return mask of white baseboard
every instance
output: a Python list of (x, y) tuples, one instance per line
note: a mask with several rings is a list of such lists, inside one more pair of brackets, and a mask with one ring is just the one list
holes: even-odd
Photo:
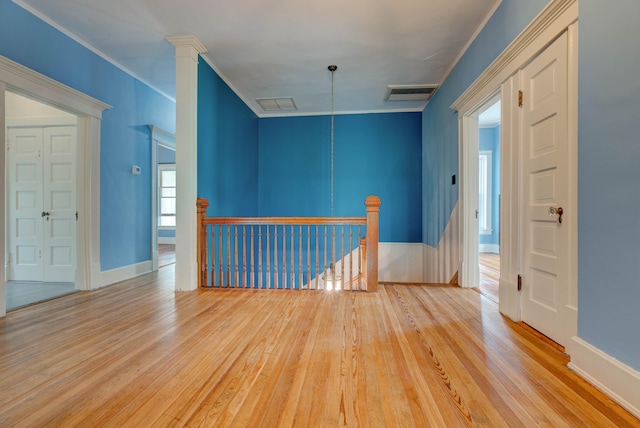
[(482, 253), (491, 253), (498, 254), (500, 253), (499, 246), (500, 245), (494, 244), (479, 244), (479, 252)]
[(174, 244), (175, 246), (175, 242), (176, 238), (174, 237), (158, 237), (157, 242), (159, 244)]
[(100, 285), (103, 287), (148, 273), (152, 271), (152, 260), (147, 261), (101, 272), (101, 278)]
[(635, 416), (640, 418), (640, 373), (578, 337), (573, 337), (571, 343), (571, 361), (567, 366), (602, 391)]

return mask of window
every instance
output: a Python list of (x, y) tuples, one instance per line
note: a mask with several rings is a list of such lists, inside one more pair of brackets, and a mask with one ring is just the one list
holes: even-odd
[(479, 207), (478, 213), (479, 231), (480, 234), (492, 234), (491, 220), (492, 186), (491, 182), (492, 168), (492, 151), (480, 151), (479, 156), (479, 197), (478, 201)]
[(159, 193), (158, 197), (159, 205), (159, 210), (158, 227), (175, 228), (176, 224), (176, 169), (175, 164), (160, 164), (158, 167), (158, 177)]

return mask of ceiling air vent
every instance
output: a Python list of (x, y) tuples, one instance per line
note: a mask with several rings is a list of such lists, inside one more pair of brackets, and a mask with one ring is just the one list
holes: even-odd
[(425, 101), (429, 100), (437, 88), (438, 85), (434, 84), (424, 84), (422, 85), (389, 85), (385, 97), (385, 101)]
[(264, 111), (277, 111), (292, 110), (296, 110), (297, 108), (292, 98), (288, 97), (289, 98), (266, 98), (256, 99)]

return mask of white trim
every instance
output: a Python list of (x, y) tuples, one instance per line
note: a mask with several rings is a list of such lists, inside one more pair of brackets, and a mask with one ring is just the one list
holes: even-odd
[(103, 287), (143, 275), (151, 272), (151, 260), (101, 272), (100, 279), (100, 286)]
[(3, 56), (0, 56), (0, 80), (6, 82), (7, 88), (17, 93), (53, 106), (69, 112), (91, 116), (101, 119), (103, 110), (112, 108), (111, 106), (98, 100), (17, 63)]
[(87, 42), (66, 28), (60, 25), (50, 18), (39, 11), (33, 8), (22, 0), (11, 0), (16, 4), (54, 28), (74, 41), (111, 64), (126, 73), (148, 86), (168, 99), (175, 102), (175, 99), (136, 74), (97, 48)]
[[(460, 223), (459, 220), (459, 209), (460, 203), (457, 203), (453, 209), (444, 232), (436, 249), (423, 243), (423, 282), (428, 283), (447, 283), (451, 280), (455, 273), (461, 271), (460, 261), (459, 232)], [(464, 284), (459, 281), (459, 284), (464, 287)]]
[(475, 288), (479, 286), (479, 257), (478, 253), (479, 241), (479, 224), (475, 213), (478, 208), (478, 176), (479, 136), (478, 117), (477, 110), (473, 115), (459, 116), (459, 169), (460, 173), (459, 188), (459, 200), (461, 212), (459, 219), (459, 227), (461, 232), (459, 236), (460, 256), (459, 284), (465, 288)]
[(176, 47), (176, 158), (177, 186), (180, 190), (177, 194), (176, 255), (175, 276), (175, 287), (177, 291), (191, 291), (197, 289), (197, 259), (196, 222), (197, 174), (197, 144), (198, 60), (199, 54), (206, 52), (203, 45), (194, 36), (166, 38)]
[[(112, 108), (107, 104), (21, 65), (0, 55), (0, 87), (4, 101), (4, 90), (9, 90), (77, 115), (77, 147), (78, 152), (77, 173), (77, 203), (79, 217), (77, 227), (77, 255), (76, 288), (83, 290), (98, 288), (100, 282), (100, 127), (103, 109)], [(0, 105), (0, 115), (3, 126), (5, 119), (5, 105), (3, 101)], [(5, 152), (4, 131), (0, 140), (0, 151)], [(5, 211), (3, 208), (0, 212), (0, 224), (5, 225)], [(4, 291), (4, 279), (0, 285), (0, 292)], [(5, 313), (6, 305), (0, 308), (0, 314)]]
[(40, 126), (50, 127), (65, 126), (77, 126), (77, 116), (54, 116), (52, 117), (26, 117), (12, 118), (7, 120), (6, 127), (9, 128), (29, 127)]
[[(485, 200), (479, 199), (478, 209), (479, 213), (478, 217), (479, 227), (479, 233), (485, 235), (490, 235), (493, 233), (492, 210), (492, 191), (493, 193), (492, 182), (493, 166), (492, 162), (493, 152), (492, 150), (479, 150), (479, 166), (478, 171), (479, 175), (483, 168), (483, 162), (484, 164), (484, 184)], [(484, 213), (484, 225), (480, 220), (480, 213)], [(479, 179), (479, 187), (483, 185), (483, 181)]]
[(489, 11), (474, 33), (462, 49), (449, 68), (445, 73), (442, 78), (438, 87), (440, 87), (455, 68), (464, 55), (491, 18), (501, 4), (503, 0), (498, 0), (494, 5)]
[[(471, 169), (477, 157), (476, 137), (477, 133), (477, 116), (479, 109), (499, 91), (503, 91), (502, 100), (512, 99), (517, 90), (511, 77), (540, 51), (578, 19), (578, 0), (557, 0), (549, 3), (542, 11), (450, 107), (458, 111), (460, 124), (459, 137), (460, 168), (461, 238), (461, 284), (473, 287), (477, 263), (476, 259), (478, 244), (473, 240), (477, 233), (473, 228), (475, 223), (473, 196), (476, 191), (473, 183), (467, 183), (468, 177), (477, 176), (477, 172)], [(501, 248), (506, 257), (501, 262), (500, 297), (500, 311), (516, 321), (520, 319), (520, 305), (516, 285), (516, 279), (520, 266), (519, 254), (520, 250), (518, 202), (518, 148), (510, 145), (507, 141), (517, 141), (518, 133), (517, 118), (512, 117), (509, 103), (502, 102), (501, 151), (501, 196)], [(577, 316), (575, 320), (568, 321), (569, 337), (577, 334)], [(577, 238), (571, 241), (572, 251), (577, 255)], [(577, 273), (573, 272), (570, 279), (575, 282), (573, 287), (577, 290)], [(577, 81), (577, 64), (569, 76)], [(570, 99), (570, 108), (577, 108), (577, 99)], [(572, 259), (570, 268), (575, 270), (576, 262)], [(571, 314), (578, 315), (575, 307)], [(576, 215), (577, 206), (571, 211)], [(577, 133), (577, 128), (570, 131)]]
[(486, 96), (486, 88), (496, 88), (537, 53), (544, 48), (546, 44), (568, 28), (574, 22), (578, 20), (578, 0), (556, 0), (549, 3), (540, 13), (513, 41), (451, 106), (452, 109), (460, 111), (469, 111), (475, 106), (479, 105)]
[(491, 253), (498, 254), (500, 253), (499, 246), (500, 245), (492, 244), (479, 244), (479, 252), (482, 253)]
[(158, 242), (157, 234), (158, 226), (157, 222), (158, 216), (158, 202), (157, 197), (158, 193), (157, 189), (158, 185), (157, 164), (157, 156), (158, 147), (161, 146), (176, 151), (176, 146), (175, 135), (165, 130), (154, 125), (148, 125), (151, 132), (151, 164), (154, 171), (151, 175), (151, 243), (152, 265), (152, 271), (158, 271), (158, 252), (157, 248)]
[(5, 83), (0, 79), (0, 167), (2, 172), (0, 175), (0, 200), (2, 204), (0, 207), (0, 240), (3, 244), (0, 247), (0, 260), (2, 263), (2, 267), (0, 270), (0, 318), (6, 317), (6, 281), (7, 261), (5, 253), (6, 251), (6, 237), (8, 225), (5, 223), (6, 207), (5, 193), (6, 191), (6, 144), (5, 140), (6, 136), (5, 125)]
[(640, 380), (640, 372), (623, 363), (578, 337), (573, 337), (571, 343), (571, 361), (568, 367), (606, 394), (636, 417), (640, 418)]
[(158, 237), (158, 244), (175, 244), (176, 239), (174, 238), (176, 237)]

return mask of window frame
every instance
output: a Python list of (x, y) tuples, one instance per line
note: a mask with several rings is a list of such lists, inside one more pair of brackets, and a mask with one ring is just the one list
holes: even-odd
[[(172, 216), (168, 215), (163, 216), (161, 208), (163, 199), (162, 192), (163, 187), (162, 173), (166, 171), (176, 171), (176, 163), (170, 164), (158, 164), (157, 169), (157, 198), (158, 204), (157, 208), (158, 218), (157, 217), (158, 230), (176, 230), (176, 223), (172, 226), (163, 226), (161, 221), (163, 217), (175, 217), (177, 222), (176, 213)], [(176, 195), (172, 198), (177, 200), (177, 187), (170, 186), (165, 188), (176, 188)]]

